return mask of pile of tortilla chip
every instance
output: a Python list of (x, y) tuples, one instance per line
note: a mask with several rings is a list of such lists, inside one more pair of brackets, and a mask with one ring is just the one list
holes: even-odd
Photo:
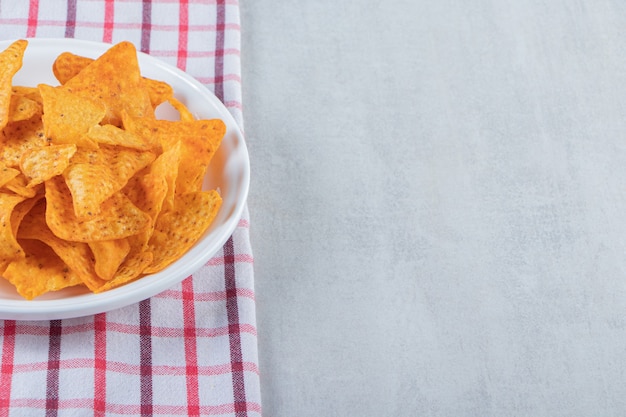
[[(96, 60), (67, 53), (59, 55), (51, 68), (60, 85), (13, 86), (13, 77), (22, 66), (23, 56), (28, 44), (27, 40), (17, 40), (0, 54), (0, 274), (15, 286), (21, 296), (29, 300), (50, 291), (80, 285), (98, 293), (161, 270), (179, 258), (201, 237), (215, 217), (222, 201), (217, 191), (203, 191), (202, 186), (207, 168), (227, 129), (222, 120), (197, 120), (181, 102), (175, 99), (170, 84), (141, 77), (136, 48), (129, 41), (115, 44)], [(155, 108), (167, 102), (181, 113), (178, 121), (160, 120), (155, 117)]]

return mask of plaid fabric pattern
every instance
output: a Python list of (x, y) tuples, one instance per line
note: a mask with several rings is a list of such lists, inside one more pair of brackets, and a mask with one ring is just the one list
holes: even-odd
[[(249, 216), (246, 208), (236, 230), (220, 252), (198, 271), (178, 285), (152, 298), (118, 310), (82, 318), (36, 322), (0, 320), (0, 416), (125, 415), (184, 415), (261, 416), (252, 256), (249, 240)], [(241, 99), (239, 6), (237, 0), (125, 0), (5, 1), (0, 2), (0, 40), (29, 37), (76, 38), (114, 43), (128, 39), (141, 50), (184, 70), (207, 86), (223, 101), (238, 123), (242, 126)]]

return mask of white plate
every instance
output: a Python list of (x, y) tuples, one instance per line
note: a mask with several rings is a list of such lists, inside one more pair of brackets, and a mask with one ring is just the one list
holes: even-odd
[[(35, 320), (49, 320), (84, 316), (112, 310), (141, 301), (175, 285), (198, 269), (217, 253), (236, 228), (246, 201), (250, 178), (249, 157), (244, 139), (235, 121), (221, 102), (199, 82), (187, 74), (146, 54), (139, 53), (139, 62), (143, 76), (167, 82), (173, 87), (176, 97), (185, 104), (197, 118), (221, 118), (227, 126), (227, 132), (211, 163), (204, 182), (204, 189), (218, 189), (223, 199), (223, 204), (213, 223), (199, 241), (180, 259), (162, 271), (100, 294), (93, 294), (84, 289), (71, 288), (49, 293), (30, 301), (24, 300), (7, 280), (0, 279), (0, 319)], [(67, 51), (80, 55), (96, 58), (106, 51), (111, 45), (87, 41), (68, 39), (30, 39), (25, 53), (23, 66), (13, 79), (13, 85), (34, 86), (40, 83), (59, 85), (51, 70), (54, 59), (61, 53)], [(159, 118), (173, 118), (176, 112), (162, 105), (157, 112)], [(0, 50), (4, 50), (12, 41), (0, 41)]]

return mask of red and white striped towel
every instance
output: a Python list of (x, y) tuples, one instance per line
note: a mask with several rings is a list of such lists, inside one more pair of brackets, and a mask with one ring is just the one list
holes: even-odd
[[(35, 322), (0, 320), (0, 416), (127, 415), (184, 415), (261, 416), (252, 257), (247, 208), (236, 230), (220, 252), (198, 271), (178, 285), (152, 298), (118, 310), (81, 318)], [(238, 123), (242, 124), (241, 102), (239, 6), (237, 0), (115, 0), (14, 1), (0, 0), (0, 40), (32, 37), (75, 38), (113, 43), (128, 39), (140, 50), (182, 69), (202, 82), (223, 101)]]

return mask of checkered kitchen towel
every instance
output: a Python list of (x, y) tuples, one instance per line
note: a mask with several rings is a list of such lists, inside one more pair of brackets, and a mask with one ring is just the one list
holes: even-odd
[[(0, 320), (0, 416), (107, 415), (186, 415), (257, 416), (261, 414), (252, 259), (247, 208), (235, 232), (220, 252), (198, 271), (179, 285), (143, 302), (110, 312), (82, 318), (36, 322)], [(240, 32), (238, 1), (232, 0), (0, 0), (0, 39), (32, 37), (76, 38), (114, 43), (128, 39), (140, 50), (181, 68), (214, 91), (241, 126)]]

